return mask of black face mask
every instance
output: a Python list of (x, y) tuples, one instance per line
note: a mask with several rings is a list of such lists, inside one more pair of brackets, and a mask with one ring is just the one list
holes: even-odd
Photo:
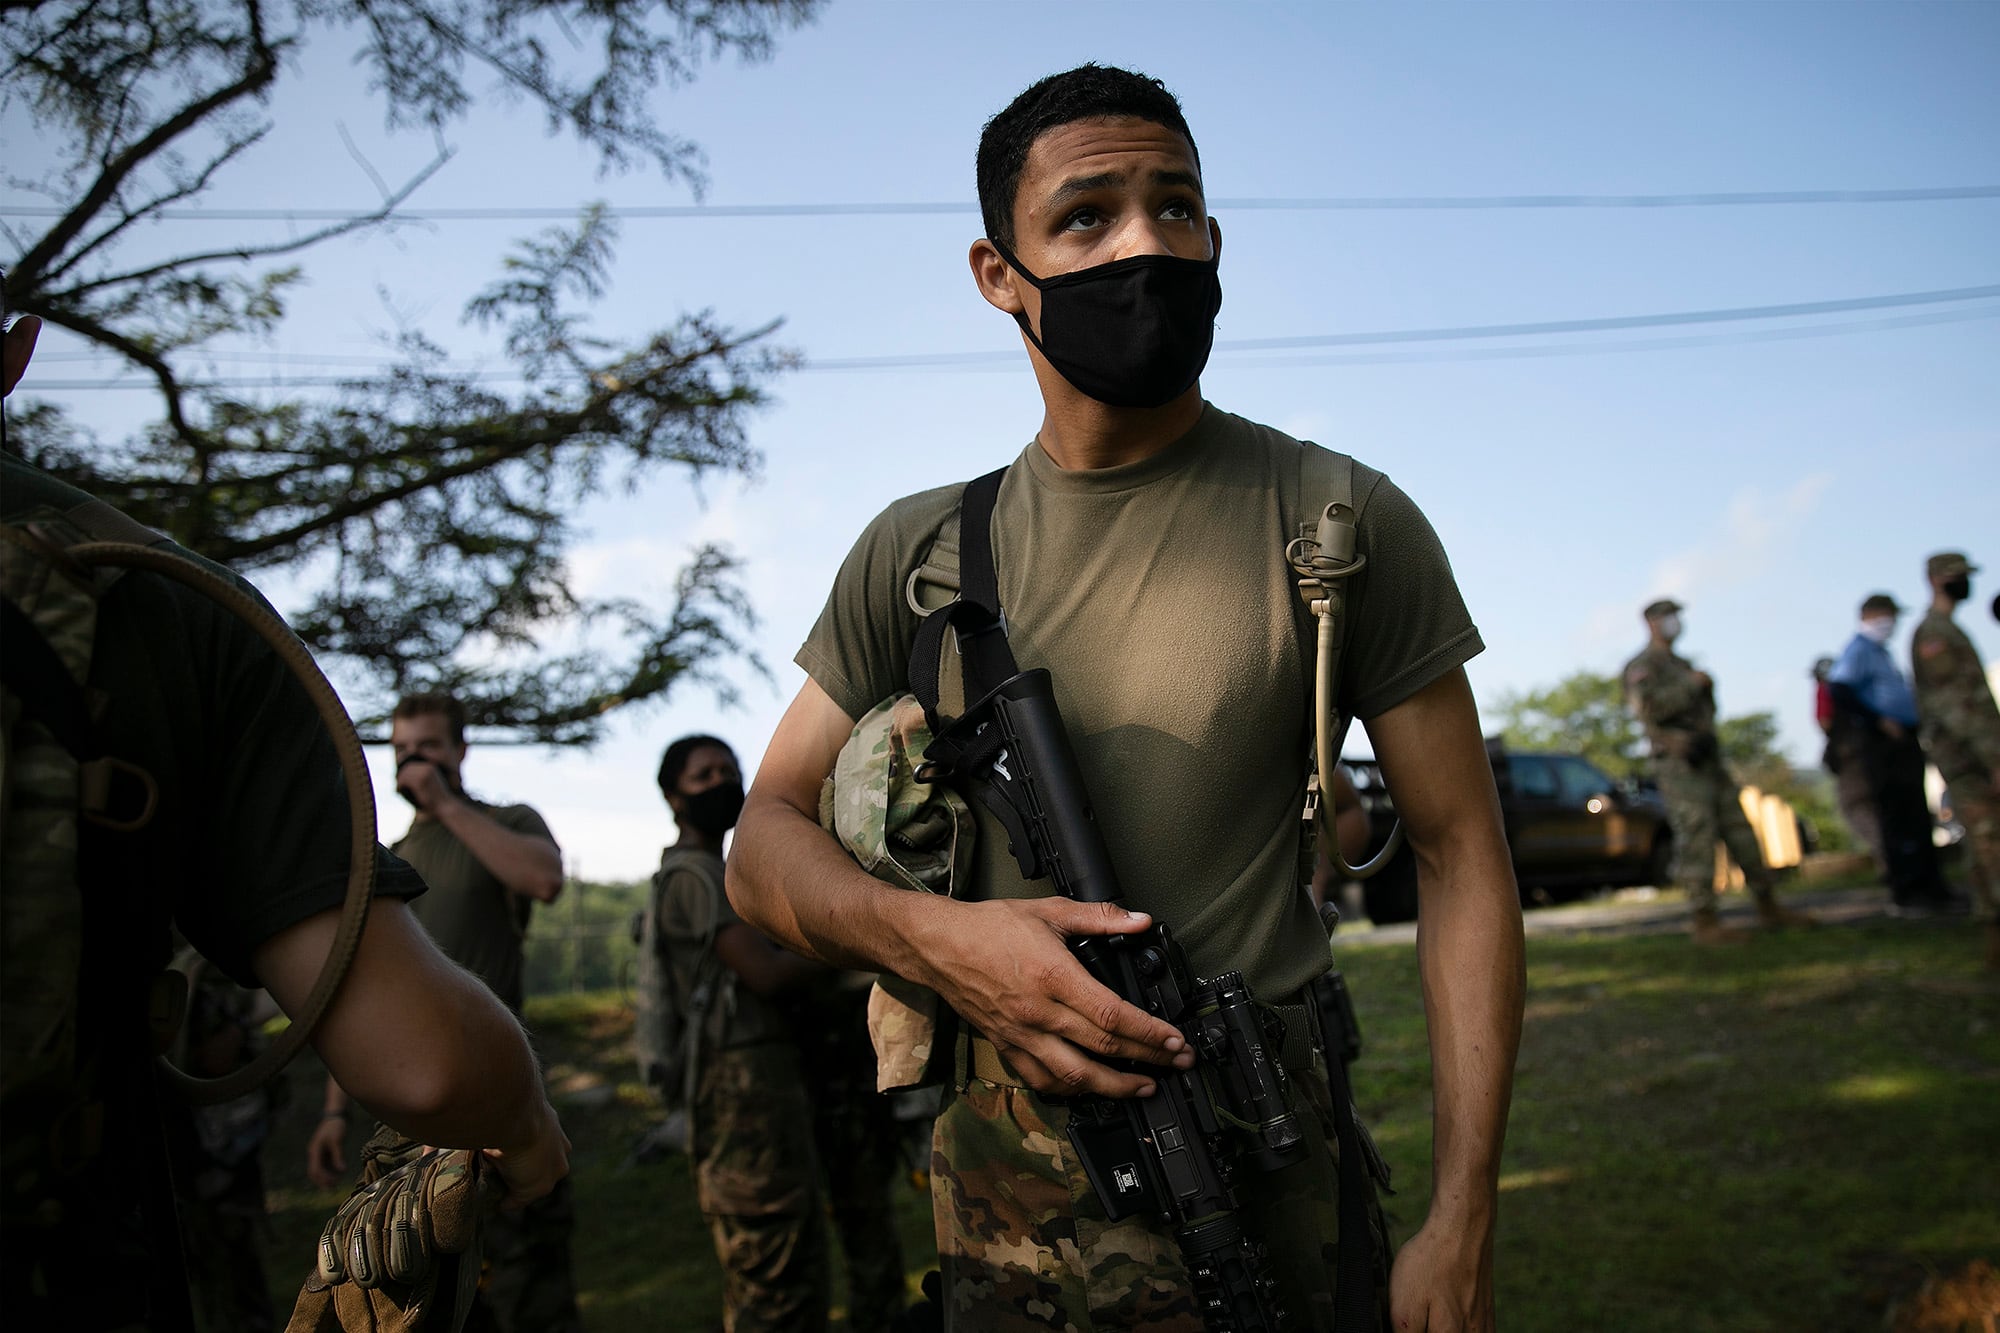
[(1219, 259), (1195, 260), (1166, 255), (1136, 256), (1045, 279), (1031, 275), (1006, 246), (992, 242), (1001, 256), (1042, 294), (1039, 338), (1024, 312), (1015, 316), (1028, 338), (1060, 374), (1083, 394), (1113, 407), (1154, 408), (1170, 402), (1197, 382), (1212, 349), (1215, 317), (1220, 308)]
[(1946, 580), (1941, 585), (1942, 591), (1955, 601), (1963, 601), (1968, 599), (1970, 594), (1970, 584), (1969, 575), (1959, 575)]
[(711, 839), (719, 839), (737, 823), (745, 800), (744, 790), (740, 783), (725, 783), (685, 797), (679, 818)]

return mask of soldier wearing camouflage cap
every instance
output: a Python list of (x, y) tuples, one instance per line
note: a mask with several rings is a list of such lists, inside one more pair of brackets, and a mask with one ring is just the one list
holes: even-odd
[(1970, 577), (1979, 570), (1962, 552), (1946, 551), (1929, 556), (1925, 569), (1932, 591), (1931, 604), (1912, 640), (1912, 676), (1925, 748), (1946, 782), (1954, 811), (1965, 830), (1971, 865), (1971, 883), (1976, 909), (1986, 922), (1986, 966), (2000, 970), (2000, 714), (1974, 644), (1952, 618), (1955, 607), (1970, 596)]
[(1650, 643), (1621, 670), (1629, 709), (1643, 726), (1651, 748), (1654, 774), (1666, 805), (1673, 836), (1676, 881), (1686, 889), (1693, 908), (1692, 935), (1697, 944), (1725, 943), (1743, 938), (1743, 932), (1719, 924), (1714, 891), (1714, 847), (1719, 838), (1742, 870), (1755, 897), (1760, 921), (1767, 926), (1807, 923), (1809, 918), (1777, 904), (1774, 880), (1741, 807), (1738, 784), (1722, 762), (1717, 735), (1713, 684), (1709, 675), (1672, 651), (1681, 630), (1681, 603), (1661, 598), (1643, 608)]

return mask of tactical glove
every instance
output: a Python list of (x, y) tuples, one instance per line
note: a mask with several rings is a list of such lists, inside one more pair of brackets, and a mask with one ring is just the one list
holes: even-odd
[(408, 1157), (407, 1141), (378, 1151), (379, 1136), (364, 1152), (364, 1178), (321, 1233), (315, 1264), (304, 1283), (287, 1333), (456, 1333), (464, 1323), (479, 1276), (478, 1230), (503, 1193), (497, 1174), (477, 1150), (429, 1150), (385, 1172), (384, 1163)]

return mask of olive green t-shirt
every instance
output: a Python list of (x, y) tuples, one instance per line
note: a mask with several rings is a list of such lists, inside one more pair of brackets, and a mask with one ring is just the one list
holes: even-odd
[[(1109, 469), (1064, 471), (1032, 442), (1001, 484), (992, 529), (999, 589), (1014, 655), (1021, 668), (1047, 667), (1128, 904), (1168, 923), (1203, 976), (1238, 967), (1261, 997), (1283, 1001), (1329, 965), (1324, 936), (1298, 883), (1299, 815), (1304, 800), (1308, 681), (1299, 640), (1301, 607), (1283, 546), (1322, 499), (1300, 496), (1300, 442), (1210, 406), (1190, 433), (1149, 459)], [(1438, 538), (1421, 512), (1386, 476), (1356, 463), (1353, 496), (1366, 570), (1353, 581), (1339, 695), (1345, 711), (1364, 720), (1385, 712), (1483, 649)], [(955, 549), (960, 484), (897, 500), (868, 526), (841, 567), (826, 606), (795, 660), (853, 719), (906, 687), (909, 647), (921, 618), (905, 599), (941, 531)], [(1023, 882), (998, 823), (975, 802), (980, 824), (973, 893), (990, 897), (1042, 896), (1048, 881)]]
[[(719, 855), (707, 851), (669, 849), (663, 860), (665, 880), (659, 887), (657, 931), (673, 974), (677, 1001), (685, 1001), (705, 949), (713, 949), (713, 939), (726, 925), (744, 924), (723, 891), (723, 861)], [(791, 1038), (791, 1027), (778, 1007), (741, 983), (727, 988), (726, 1003), (711, 1010), (710, 1026), (704, 1037), (717, 1050)], [(698, 870), (689, 863), (699, 858), (705, 862), (705, 870)]]
[[(442, 822), (418, 819), (392, 849), (419, 872), (430, 891), (412, 903), (412, 910), (445, 955), (481, 978), (498, 997), (518, 1014), (523, 1002), (523, 944), (533, 900), (508, 890)], [(555, 842), (543, 818), (528, 805), (496, 807), (473, 801), (474, 807), (509, 831)]]

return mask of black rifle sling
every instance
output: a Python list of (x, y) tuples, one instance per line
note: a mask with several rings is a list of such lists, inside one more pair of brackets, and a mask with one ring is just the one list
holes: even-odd
[(1326, 1062), (1338, 1153), (1337, 1192), (1338, 1235), (1334, 1321), (1335, 1333), (1360, 1333), (1380, 1327), (1380, 1314), (1375, 1291), (1374, 1238), (1368, 1210), (1364, 1173), (1369, 1169), (1363, 1151), (1345, 1062), (1335, 1044), (1335, 1034), (1323, 1033), (1321, 1057)]
[(991, 536), (991, 521), (1005, 467), (967, 483), (960, 507), (960, 590), (957, 599), (924, 618), (912, 645), (909, 669), (911, 692), (923, 707), (933, 735), (942, 731), (938, 714), (942, 653), (946, 632), (955, 630), (963, 664), (963, 695), (968, 706), (1019, 672), (1004, 631)]

